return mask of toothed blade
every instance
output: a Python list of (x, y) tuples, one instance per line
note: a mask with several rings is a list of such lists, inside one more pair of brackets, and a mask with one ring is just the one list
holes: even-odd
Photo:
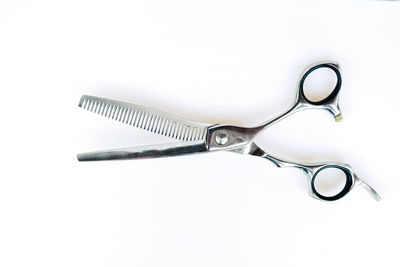
[(207, 131), (207, 127), (211, 126), (210, 124), (200, 123), (181, 118), (161, 111), (142, 106), (94, 96), (83, 95), (79, 103), (79, 106), (85, 109), (115, 120), (155, 133), (180, 140), (187, 141), (192, 141), (205, 140)]

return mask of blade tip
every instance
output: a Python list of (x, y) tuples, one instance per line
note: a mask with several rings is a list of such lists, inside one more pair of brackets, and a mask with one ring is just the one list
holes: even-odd
[(85, 160), (84, 154), (81, 153), (76, 155), (78, 161), (86, 161), (86, 158)]
[(82, 95), (79, 102), (78, 107), (82, 107), (84, 103), (90, 96), (88, 95)]
[(78, 107), (82, 107), (83, 103), (85, 100), (85, 95), (81, 95), (83, 96), (81, 97), (79, 102)]

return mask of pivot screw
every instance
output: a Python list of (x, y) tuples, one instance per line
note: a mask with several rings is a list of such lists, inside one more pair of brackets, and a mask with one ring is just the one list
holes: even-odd
[(224, 132), (220, 131), (222, 132), (217, 133), (215, 137), (215, 140), (218, 145), (223, 145), (227, 143), (228, 139), (228, 135)]

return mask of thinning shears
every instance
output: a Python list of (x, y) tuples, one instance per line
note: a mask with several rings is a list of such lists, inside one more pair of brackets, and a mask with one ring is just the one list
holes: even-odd
[[(222, 124), (208, 124), (185, 119), (160, 111), (146, 107), (114, 100), (85, 95), (79, 101), (79, 106), (93, 112), (151, 132), (177, 139), (183, 142), (128, 148), (82, 153), (77, 155), (79, 161), (88, 161), (111, 160), (153, 158), (183, 155), (194, 153), (218, 151), (228, 151), (241, 154), (257, 156), (270, 160), (278, 167), (294, 167), (303, 171), (309, 179), (309, 194), (316, 199), (329, 201), (338, 200), (347, 194), (356, 185), (362, 185), (379, 201), (380, 197), (373, 188), (356, 176), (350, 165), (337, 162), (325, 162), (313, 164), (299, 163), (282, 159), (271, 155), (260, 148), (254, 141), (257, 135), (270, 126), (296, 112), (307, 109), (324, 109), (331, 113), (338, 122), (342, 117), (338, 102), (338, 98), (342, 82), (341, 70), (338, 64), (333, 62), (321, 62), (307, 67), (301, 75), (298, 84), (297, 93), (293, 104), (288, 110), (258, 126), (249, 128)], [(336, 74), (336, 84), (332, 92), (324, 99), (317, 101), (312, 101), (307, 98), (304, 92), (304, 83), (309, 74), (320, 68), (329, 68)], [(316, 180), (322, 171), (331, 168), (341, 171), (346, 176), (343, 188), (336, 195), (325, 195), (317, 190)]]

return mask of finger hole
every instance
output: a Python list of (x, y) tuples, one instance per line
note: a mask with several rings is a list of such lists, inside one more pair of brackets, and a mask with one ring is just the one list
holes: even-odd
[(346, 175), (341, 169), (335, 168), (325, 168), (319, 172), (315, 179), (314, 186), (315, 186), (315, 190), (320, 194), (324, 196), (330, 197), (336, 195), (342, 191), (346, 183)]
[(348, 193), (351, 189), (353, 180), (350, 171), (344, 168), (337, 166), (328, 166), (319, 170), (314, 176), (311, 183), (312, 189), (315, 195), (321, 199), (326, 200), (336, 200), (342, 197)]
[(323, 100), (327, 98), (331, 95), (335, 88), (338, 82), (338, 78), (334, 70), (330, 68), (326, 67), (321, 67), (309, 73), (309, 75), (304, 79), (303, 89), (304, 95), (308, 101), (313, 102), (318, 102)]

